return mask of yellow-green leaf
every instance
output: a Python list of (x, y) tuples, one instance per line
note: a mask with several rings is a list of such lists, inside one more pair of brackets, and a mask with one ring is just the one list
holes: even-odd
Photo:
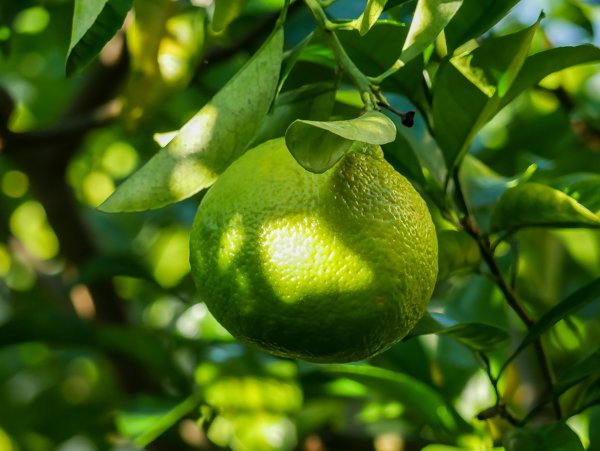
[(205, 188), (209, 187), (230, 164), (245, 151), (247, 145), (258, 130), (267, 112), (275, 94), (282, 59), (283, 31), (279, 26), (263, 46), (250, 60), (197, 114), (182, 127), (176, 137), (144, 166), (120, 186), (99, 208), (107, 212), (139, 211), (158, 208), (185, 199)]

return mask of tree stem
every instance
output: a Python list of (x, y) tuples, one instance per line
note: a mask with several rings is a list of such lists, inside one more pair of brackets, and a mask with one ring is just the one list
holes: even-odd
[[(521, 320), (528, 330), (532, 328), (535, 322), (518, 299), (516, 294), (506, 281), (495, 259), (493, 250), (488, 237), (482, 235), (476, 225), (465, 197), (459, 177), (458, 168), (453, 171), (453, 178), (458, 205), (464, 215), (461, 220), (461, 224), (463, 228), (476, 242), (480, 250), (481, 256), (486, 263), (496, 284), (504, 296), (508, 304)], [(554, 385), (551, 368), (540, 337), (534, 341), (534, 348), (541, 371), (546, 384), (547, 390), (552, 393)], [(557, 399), (553, 399), (553, 406), (555, 415), (558, 420), (562, 419), (562, 414), (560, 405)]]
[(376, 108), (378, 102), (382, 101), (387, 104), (387, 102), (373, 86), (366, 75), (364, 75), (347, 54), (331, 25), (331, 24), (318, 0), (304, 0), (318, 26), (321, 30), (328, 45), (332, 51), (338, 64), (348, 75), (361, 94), (361, 97), (367, 110), (372, 110)]

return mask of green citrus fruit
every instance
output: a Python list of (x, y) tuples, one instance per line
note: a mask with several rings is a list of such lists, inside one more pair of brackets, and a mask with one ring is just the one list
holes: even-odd
[(361, 145), (323, 174), (310, 173), (300, 166), (289, 153), (282, 138), (262, 144), (243, 155), (224, 172), (202, 200), (192, 231), (190, 255), (193, 275), (201, 298), (218, 321), (236, 338), (278, 355), (319, 362), (342, 362), (363, 359), (383, 351), (406, 335), (423, 314), (435, 283), (437, 271), (437, 244), (434, 226), (426, 204), (409, 182), (386, 162), (379, 147)]

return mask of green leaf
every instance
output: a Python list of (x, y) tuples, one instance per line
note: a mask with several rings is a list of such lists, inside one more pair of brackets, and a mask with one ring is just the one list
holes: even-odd
[[(352, 60), (363, 73), (372, 76), (378, 75), (394, 64), (402, 50), (408, 31), (408, 27), (401, 23), (388, 20), (379, 20), (365, 36), (361, 37), (356, 30), (339, 30), (338, 36), (343, 46)], [(400, 92), (412, 99), (422, 94), (422, 77), (423, 59), (415, 58), (392, 75), (384, 80), (382, 87), (387, 92), (391, 91)]]
[(450, 21), (462, 4), (463, 0), (419, 0), (411, 23), (407, 38), (404, 43), (401, 55), (399, 60), (402, 66), (420, 54), (431, 44)]
[(502, 107), (510, 102), (518, 95), (525, 90), (532, 87), (544, 78), (553, 73), (572, 66), (600, 61), (600, 49), (592, 45), (586, 44), (570, 47), (560, 47), (547, 50), (529, 56), (525, 61), (519, 73), (502, 102)]
[(360, 17), (354, 21), (361, 36), (365, 35), (378, 20), (386, 5), (387, 0), (368, 0), (365, 8)]
[(555, 423), (557, 424), (546, 425), (533, 428), (521, 428), (510, 431), (506, 436), (503, 443), (507, 451), (573, 451), (584, 450), (580, 440), (576, 433), (564, 423)]
[(492, 231), (496, 232), (503, 231), (513, 231), (526, 227), (552, 227), (575, 228), (600, 228), (600, 218), (586, 208), (571, 197), (560, 191), (538, 183), (527, 182), (507, 190), (501, 197), (493, 213), (491, 223)]
[(478, 246), (473, 238), (464, 232), (455, 230), (443, 230), (438, 233), (438, 281), (440, 281), (457, 274), (473, 272), (478, 269), (481, 261), (481, 254)]
[(591, 376), (600, 376), (600, 349), (597, 349), (595, 352), (567, 369), (561, 376), (555, 384), (553, 392), (553, 397), (557, 398), (559, 396), (570, 388)]
[(282, 57), (283, 31), (279, 26), (261, 48), (249, 61), (195, 116), (184, 125), (172, 141), (119, 187), (98, 209), (107, 212), (125, 212), (154, 209), (185, 199), (205, 188), (209, 187), (230, 164), (243, 153), (247, 145), (258, 130), (267, 113), (276, 91)]
[(490, 120), (500, 109), (504, 98), (514, 81), (527, 55), (533, 35), (539, 24), (539, 20), (534, 25), (519, 32), (488, 40), (475, 50), (452, 57), (442, 62), (438, 71), (433, 92), (433, 116), (437, 139), (443, 151), (448, 167), (453, 168), (462, 160), (476, 134), (486, 122)]
[(324, 122), (318, 121), (296, 120), (291, 124), (286, 133), (286, 145), (296, 160), (307, 170), (316, 173), (322, 173), (329, 169), (349, 151), (354, 142), (360, 142), (375, 145), (387, 144), (396, 138), (396, 129), (394, 123), (386, 116), (380, 112), (370, 111), (357, 118), (349, 120)]
[(552, 183), (552, 186), (568, 195), (574, 199), (579, 203), (597, 215), (600, 213), (600, 175), (589, 173), (576, 173), (562, 177)]
[(469, 40), (480, 36), (504, 17), (520, 0), (464, 0), (463, 4), (446, 28), (445, 33), (446, 41), (449, 53), (453, 52), (458, 47)]
[(252, 142), (252, 147), (270, 139), (284, 136), (287, 129), (293, 121), (298, 119), (313, 120), (325, 120), (329, 117), (335, 103), (335, 87), (330, 83), (323, 82), (315, 84), (307, 85), (290, 91), (287, 91), (277, 97), (274, 106), (263, 123), (261, 128), (258, 134)]
[(417, 324), (414, 329), (410, 332), (409, 337), (432, 334), (441, 334), (452, 338), (477, 351), (489, 351), (505, 345), (510, 341), (510, 335), (505, 331), (496, 326), (480, 322), (464, 322), (460, 323), (444, 315), (436, 313), (427, 313)]
[(577, 290), (542, 316), (531, 328), (523, 340), (517, 348), (504, 364), (502, 370), (525, 348), (531, 344), (559, 321), (571, 314), (582, 308), (587, 304), (600, 298), (600, 278)]
[(410, 1), (412, 0), (388, 0), (384, 9), (384, 11), (386, 11), (390, 9), (401, 5)]
[(220, 33), (222, 31), (242, 13), (246, 0), (219, 0), (214, 2), (214, 11), (211, 26), (212, 30), (216, 33)]
[(66, 71), (68, 76), (82, 69), (94, 59), (106, 44), (122, 26), (126, 16), (132, 5), (132, 0), (75, 0), (71, 37), (66, 62)]
[(157, 438), (187, 414), (197, 407), (202, 400), (200, 392), (196, 392), (184, 400), (176, 404), (172, 401), (142, 396), (137, 398), (124, 410), (118, 413), (115, 420), (117, 428), (122, 435), (131, 439), (140, 448), (145, 447)]
[(469, 201), (469, 205), (474, 209), (485, 207), (497, 203), (502, 194), (509, 188), (520, 182), (528, 179), (537, 167), (531, 166), (521, 175), (515, 178), (510, 178), (502, 176), (478, 159), (472, 155), (466, 154), (461, 166), (460, 177), (465, 193)]
[(594, 26), (591, 21), (579, 0), (566, 0), (552, 5), (552, 16), (572, 23), (580, 27), (587, 32), (590, 37), (594, 35)]
[(419, 380), (405, 374), (391, 371), (381, 368), (371, 366), (355, 365), (328, 364), (319, 366), (319, 371), (332, 376), (347, 378), (365, 385), (374, 390), (384, 393), (387, 399), (397, 399), (415, 415), (420, 416), (426, 424), (434, 430), (439, 429), (447, 433), (459, 430), (463, 430), (468, 427), (449, 404), (436, 391)]
[(427, 183), (421, 164), (413, 147), (406, 137), (397, 131), (395, 140), (383, 146), (384, 153), (394, 168), (404, 175), (412, 179), (424, 187)]

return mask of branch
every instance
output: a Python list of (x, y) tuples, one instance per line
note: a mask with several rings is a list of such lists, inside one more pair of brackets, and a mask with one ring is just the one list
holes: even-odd
[(360, 92), (363, 101), (367, 110), (373, 110), (379, 102), (388, 103), (381, 95), (379, 89), (372, 85), (367, 76), (363, 74), (347, 54), (336, 34), (321, 5), (318, 0), (304, 0), (318, 26), (321, 30), (328, 45), (332, 51), (338, 64), (348, 75)]
[[(464, 195), (457, 168), (453, 173), (453, 179), (455, 186), (455, 191), (460, 210), (465, 214), (461, 220), (461, 224), (463, 228), (477, 243), (483, 259), (486, 263), (496, 284), (503, 294), (507, 302), (529, 331), (535, 323), (535, 322), (521, 304), (512, 288), (507, 283), (495, 259), (491, 245), (487, 236), (482, 235), (476, 225)], [(554, 384), (550, 364), (544, 349), (540, 337), (534, 341), (534, 348), (542, 374), (549, 392), (553, 391)], [(554, 398), (553, 403), (555, 415), (559, 421), (562, 417), (562, 413), (558, 400)]]

